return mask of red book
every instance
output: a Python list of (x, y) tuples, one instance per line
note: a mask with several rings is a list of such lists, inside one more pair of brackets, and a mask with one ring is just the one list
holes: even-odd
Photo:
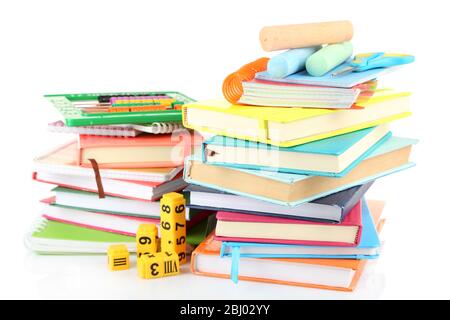
[(221, 211), (217, 213), (216, 239), (222, 241), (251, 242), (293, 244), (323, 246), (355, 246), (359, 244), (362, 227), (362, 215), (361, 200), (357, 205), (352, 209), (342, 222), (338, 224), (321, 222), (316, 222), (250, 214), (227, 212)]

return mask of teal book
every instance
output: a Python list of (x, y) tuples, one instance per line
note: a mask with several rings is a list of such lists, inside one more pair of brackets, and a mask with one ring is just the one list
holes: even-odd
[(313, 175), (305, 175), (265, 170), (244, 169), (221, 165), (206, 163), (201, 159), (193, 157), (186, 158), (184, 172), (184, 180), (189, 183), (240, 195), (288, 206), (295, 206), (359, 185), (369, 182), (414, 166), (409, 159), (413, 144), (418, 140), (393, 136), (369, 154), (344, 177), (328, 177)]
[(368, 155), (386, 141), (392, 135), (387, 124), (369, 128), (312, 142), (291, 147), (279, 147), (262, 143), (221, 136), (215, 136), (203, 143), (202, 152), (203, 161), (209, 163), (247, 169), (257, 169), (308, 175), (343, 177), (364, 159)]

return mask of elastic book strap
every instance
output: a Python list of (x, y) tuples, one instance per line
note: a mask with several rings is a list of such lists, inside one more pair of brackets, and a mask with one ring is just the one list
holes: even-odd
[(99, 198), (105, 198), (105, 195), (103, 187), (99, 169), (98, 164), (95, 159), (88, 159), (90, 162), (95, 175), (95, 179), (97, 187)]

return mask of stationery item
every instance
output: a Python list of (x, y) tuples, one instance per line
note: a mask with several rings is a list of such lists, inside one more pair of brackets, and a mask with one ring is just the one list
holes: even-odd
[(203, 143), (202, 153), (203, 161), (209, 163), (230, 166), (239, 168), (271, 170), (291, 173), (343, 177), (357, 165), (369, 154), (391, 137), (387, 123), (379, 126), (365, 129), (292, 147), (283, 148), (255, 142), (220, 136), (214, 136)]
[[(39, 174), (46, 174), (85, 177), (85, 179), (92, 179), (96, 176), (92, 168), (78, 167), (78, 158), (79, 154), (76, 140), (68, 144), (59, 147), (49, 153), (35, 159), (33, 165), (33, 170)], [(133, 169), (129, 168), (123, 169), (110, 169), (100, 168), (99, 172), (102, 179), (118, 179), (140, 181), (159, 183), (172, 180), (182, 169), (182, 166), (169, 168), (145, 168)]]
[(186, 220), (185, 213), (186, 209), (184, 196), (178, 193), (172, 192), (164, 195), (161, 199), (160, 203), (161, 213), (160, 212), (161, 251), (173, 253), (178, 257), (180, 265), (186, 263)]
[(43, 200), (42, 199), (43, 204), (42, 214), (44, 218), (55, 221), (72, 224), (88, 228), (109, 232), (127, 235), (131, 236), (135, 236), (140, 224), (145, 223), (150, 223), (159, 225), (159, 219), (151, 218), (143, 218), (105, 213), (93, 212), (85, 210), (81, 210), (68, 208), (63, 208), (56, 206), (50, 205), (52, 198)]
[(143, 135), (133, 138), (115, 138), (113, 139), (106, 137), (83, 135), (79, 135), (79, 165), (87, 167), (91, 166), (89, 159), (94, 159), (100, 168), (138, 168), (161, 167), (173, 167), (182, 165), (185, 157), (192, 153), (196, 144), (200, 145), (199, 138), (187, 131), (181, 132), (177, 134), (153, 135)]
[[(54, 200), (54, 204), (60, 206), (72, 208), (76, 208), (90, 210), (97, 212), (105, 212), (123, 215), (133, 216), (145, 218), (160, 218), (160, 206), (159, 201), (137, 200), (111, 196), (107, 196), (103, 199), (99, 198), (97, 193), (78, 190), (60, 187), (57, 187), (52, 190), (55, 195)], [(195, 215), (197, 210), (186, 210), (186, 218), (189, 222)]]
[(130, 260), (129, 253), (127, 249), (126, 245), (118, 244), (114, 244), (116, 245), (110, 245), (107, 251), (108, 261), (108, 269), (111, 271), (119, 271), (126, 270), (130, 268)]
[(244, 92), (238, 102), (243, 104), (259, 106), (282, 107), (322, 108), (329, 109), (346, 109), (350, 108), (361, 109), (360, 103), (367, 102), (375, 93), (379, 94), (382, 90), (375, 91), (377, 85), (377, 81), (371, 81), (357, 85), (351, 88), (340, 88), (311, 86), (268, 81), (258, 80), (255, 79), (250, 81), (243, 81)]
[(91, 93), (73, 94), (45, 95), (45, 97), (61, 114), (64, 118), (67, 126), (87, 126), (100, 125), (123, 124), (135, 124), (155, 122), (166, 122), (181, 121), (180, 105), (195, 101), (180, 92), (119, 92), (117, 93)]
[(70, 133), (77, 134), (96, 135), (102, 136), (121, 137), (134, 137), (140, 134), (140, 131), (136, 130), (136, 129), (129, 125), (88, 126), (73, 127), (69, 127), (65, 125), (63, 121), (57, 121), (55, 122), (49, 123), (47, 127), (50, 132), (61, 133)]
[(232, 259), (227, 257), (220, 257), (221, 242), (214, 239), (214, 235), (212, 232), (193, 252), (191, 258), (191, 270), (194, 274), (225, 279), (230, 279), (230, 274), (232, 270), (232, 266), (238, 267), (238, 273), (234, 274), (237, 280), (262, 282), (332, 290), (345, 291), (351, 291), (355, 288), (362, 273), (367, 260), (337, 259), (296, 259), (292, 258), (280, 259), (270, 259), (244, 258), (236, 259), (233, 265)]
[(222, 91), (225, 99), (231, 103), (236, 103), (242, 95), (243, 91), (242, 84), (243, 81), (248, 81), (254, 79), (256, 73), (267, 69), (267, 65), (269, 58), (264, 57), (256, 60), (243, 66), (237, 71), (232, 73), (226, 77), (222, 85)]
[(314, 221), (323, 221), (339, 223), (345, 218), (350, 211), (363, 196), (373, 183), (372, 181), (365, 184), (360, 185), (293, 207), (271, 203), (269, 202), (233, 194), (217, 190), (194, 185), (190, 185), (183, 191), (186, 195), (188, 208), (192, 209), (211, 210), (237, 212), (267, 216), (271, 216)]
[(380, 227), (384, 222), (380, 215), (384, 205), (383, 201), (363, 201), (362, 210), (362, 229), (360, 243), (355, 247), (329, 246), (312, 246), (268, 243), (246, 242), (233, 242), (223, 241), (221, 248), (221, 257), (231, 257), (233, 248), (238, 248), (240, 257), (255, 258), (312, 258), (335, 259), (375, 259), (379, 256), (380, 244), (376, 226)]
[(353, 47), (350, 41), (337, 44), (331, 44), (326, 46), (310, 56), (306, 61), (306, 69), (309, 74), (313, 76), (318, 77), (322, 76), (344, 62), (351, 57), (353, 51)]
[(318, 46), (312, 47), (291, 49), (281, 53), (271, 58), (268, 63), (267, 68), (268, 75), (278, 78), (283, 78), (289, 75), (297, 72), (304, 69), (307, 60), (310, 56), (321, 48)]
[(183, 105), (183, 123), (186, 127), (210, 133), (285, 147), (293, 146), (334, 136), (390, 122), (410, 115), (409, 108), (409, 93), (379, 93), (360, 105), (365, 109), (357, 110), (335, 110), (304, 108), (285, 108), (241, 106), (233, 105), (221, 100), (212, 100)]
[(418, 140), (396, 137), (392, 137), (375, 150), (344, 177), (330, 177), (301, 175), (259, 170), (241, 169), (204, 163), (194, 158), (188, 158), (185, 165), (184, 178), (186, 182), (221, 190), (235, 194), (246, 196), (283, 205), (294, 206), (320, 198), (379, 178), (408, 168), (415, 164), (408, 161), (412, 145)]
[(333, 43), (337, 43), (351, 40), (353, 36), (353, 27), (351, 21), (332, 21), (328, 22), (312, 23), (271, 26), (267, 26), (261, 29), (259, 37), (261, 45), (264, 51), (272, 51), (284, 49), (309, 47), (319, 45)]
[(150, 254), (155, 254), (157, 251), (157, 236), (158, 232), (157, 228), (155, 224), (141, 224), (138, 228), (136, 235), (136, 253), (138, 258), (143, 255)]
[(379, 68), (386, 68), (400, 65), (407, 64), (414, 62), (415, 57), (411, 55), (401, 54), (396, 54), (379, 52), (377, 53), (373, 53), (359, 54), (355, 56), (353, 60), (348, 63), (349, 66), (336, 71), (331, 76), (336, 76), (344, 74), (350, 72), (360, 72), (372, 69)]
[(359, 201), (340, 224), (274, 217), (219, 211), (217, 214), (217, 225), (215, 231), (216, 239), (224, 241), (271, 243), (296, 244), (326, 246), (355, 246), (359, 243), (362, 226), (361, 221), (361, 202)]
[(134, 237), (86, 228), (70, 224), (49, 220), (40, 216), (33, 225), (31, 229), (25, 236), (24, 241), (27, 248), (41, 254), (106, 254), (108, 247), (112, 244), (124, 244), (130, 252), (135, 252), (136, 248)]
[[(116, 179), (102, 178), (102, 183), (105, 195), (114, 196), (140, 200), (150, 200), (152, 201), (158, 199), (165, 193), (182, 189), (187, 185), (182, 179), (181, 172), (173, 180), (165, 182), (153, 182)], [(37, 181), (53, 184), (63, 187), (93, 192), (98, 192), (96, 181), (91, 177), (61, 174), (42, 171), (33, 172), (33, 179)]]
[(350, 72), (338, 77), (332, 75), (339, 70), (349, 67), (349, 61), (347, 61), (322, 76), (318, 77), (311, 76), (306, 70), (298, 72), (281, 79), (272, 77), (265, 71), (260, 72), (255, 75), (255, 79), (260, 80), (296, 84), (316, 86), (342, 88), (351, 88), (357, 85), (377, 78), (382, 75), (394, 70), (393, 68), (380, 68), (372, 69), (360, 72)]
[(144, 132), (154, 134), (160, 134), (171, 133), (177, 130), (183, 129), (182, 123), (174, 122), (163, 123), (161, 122), (154, 122), (156, 123), (146, 124), (135, 124), (131, 125), (131, 127), (139, 132)]

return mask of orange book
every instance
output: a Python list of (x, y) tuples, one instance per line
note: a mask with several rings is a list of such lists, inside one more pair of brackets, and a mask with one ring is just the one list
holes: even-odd
[[(343, 291), (352, 291), (356, 286), (365, 266), (366, 260), (338, 259), (295, 259), (291, 258), (281, 259), (249, 258), (241, 258), (239, 264), (239, 280), (255, 281), (262, 282), (307, 287)], [(221, 242), (213, 239), (215, 233), (211, 233), (194, 251), (191, 258), (191, 269), (194, 274), (229, 279), (231, 270), (232, 263), (231, 258), (221, 258), (220, 254)], [(368, 205), (374, 221), (379, 232), (382, 228), (384, 220), (380, 219), (384, 204), (382, 201), (368, 201)]]
[(94, 159), (100, 168), (139, 168), (162, 167), (169, 167), (182, 166), (185, 158), (194, 152), (194, 146), (201, 146), (201, 139), (199, 135), (192, 134), (187, 131), (181, 131), (178, 133), (155, 135), (148, 134), (130, 138), (83, 135), (79, 135), (79, 165), (89, 167), (92, 165), (89, 159)]

